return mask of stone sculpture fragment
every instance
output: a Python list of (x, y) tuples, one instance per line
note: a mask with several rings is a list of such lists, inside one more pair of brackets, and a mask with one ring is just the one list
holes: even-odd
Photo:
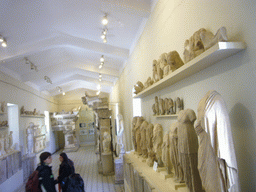
[(160, 124), (156, 124), (154, 125), (153, 134), (153, 150), (156, 156), (156, 160), (158, 164), (159, 167), (163, 167), (162, 156), (162, 152), (163, 136), (163, 129), (161, 125)]
[(184, 65), (184, 63), (181, 58), (178, 52), (176, 51), (172, 51), (168, 53), (167, 56), (167, 64), (169, 65), (172, 72)]
[(194, 127), (194, 123), (196, 119), (196, 115), (194, 111), (191, 109), (187, 109), (179, 112), (178, 117), (178, 146), (179, 156), (180, 162), (184, 172), (184, 176), (185, 182), (190, 192), (199, 192), (203, 191), (202, 187), (201, 180), (197, 166), (198, 164), (198, 158), (197, 154), (198, 148), (198, 141), (196, 133)]
[(153, 150), (153, 133), (154, 125), (151, 123), (149, 123), (146, 130), (146, 141), (148, 154), (148, 158), (147, 158), (146, 162), (149, 167), (152, 167), (155, 160), (155, 154)]
[(147, 158), (148, 154), (147, 149), (146, 132), (148, 124), (148, 122), (147, 121), (143, 121), (143, 122), (140, 127), (141, 139), (140, 145), (142, 156), (143, 158)]

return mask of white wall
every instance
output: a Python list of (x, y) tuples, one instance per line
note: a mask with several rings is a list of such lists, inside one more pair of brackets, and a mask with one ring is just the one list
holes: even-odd
[(185, 79), (152, 95), (143, 98), (142, 105), (142, 114), (150, 123), (162, 123), (165, 133), (175, 119), (173, 118), (158, 119), (152, 116), (152, 112), (151, 107), (154, 102), (154, 97), (157, 96), (174, 98), (178, 96), (184, 99), (185, 108), (190, 108), (196, 111), (199, 100), (203, 97), (206, 92), (213, 89), (219, 92), (226, 102), (230, 117), (236, 154), (237, 158), (241, 188), (241, 191), (255, 191), (256, 179), (255, 175), (256, 169), (256, 122), (255, 115), (256, 103), (255, 90), (256, 82), (255, 73), (256, 67), (255, 63), (256, 59), (256, 24), (255, 19), (256, 1), (251, 0), (247, 1), (231, 0), (224, 1), (218, 0), (213, 1), (197, 0), (159, 0), (147, 23), (143, 32), (128, 60), (127, 64), (122, 73), (121, 77), (116, 84), (110, 97), (110, 102), (120, 102), (124, 118), (126, 138), (129, 150), (131, 147), (132, 94), (133, 85), (138, 81), (145, 82), (148, 77), (152, 75), (152, 61), (159, 58), (162, 53), (177, 50), (183, 59), (184, 43), (194, 32), (203, 27), (215, 33), (222, 25), (227, 28), (228, 36), (230, 41), (244, 41), (247, 45), (247, 49)]

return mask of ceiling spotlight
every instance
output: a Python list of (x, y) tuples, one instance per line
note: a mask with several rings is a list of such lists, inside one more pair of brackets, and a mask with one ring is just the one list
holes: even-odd
[(104, 43), (108, 43), (107, 42), (106, 36), (103, 40)]
[(65, 96), (65, 92), (61, 93), (64, 95), (62, 96)]
[(102, 55), (100, 59), (100, 62), (104, 62), (104, 55)]
[(3, 36), (0, 35), (0, 42), (3, 42), (4, 40)]
[(103, 33), (101, 36), (102, 39), (105, 39), (106, 37)]
[(52, 82), (51, 80), (48, 76), (44, 76), (44, 80), (46, 80), (46, 82), (52, 84)]
[(108, 23), (108, 21), (106, 13), (102, 20), (102, 23), (105, 27)]
[(100, 83), (102, 80), (100, 77), (99, 79)]
[(96, 95), (99, 95), (100, 93), (100, 91), (98, 91), (97, 90)]
[(100, 72), (99, 75), (100, 79), (102, 76), (102, 74)]
[(103, 65), (101, 63), (99, 66), (99, 69), (101, 69)]
[(4, 39), (1, 44), (3, 48), (4, 47), (7, 47), (7, 43), (5, 39)]

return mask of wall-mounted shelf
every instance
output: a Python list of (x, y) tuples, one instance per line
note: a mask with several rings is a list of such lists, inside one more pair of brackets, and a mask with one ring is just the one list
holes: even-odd
[(222, 60), (239, 52), (245, 49), (246, 48), (246, 44), (242, 42), (218, 42), (218, 43), (198, 56), (181, 67), (160, 80), (144, 90), (138, 93), (134, 98), (142, 98), (152, 94), (165, 88), (178, 82), (214, 64), (221, 60)]
[(153, 115), (153, 117), (159, 118), (172, 117), (178, 117), (178, 114), (173, 114), (171, 115)]
[(20, 117), (24, 117), (37, 118), (44, 118), (46, 116), (42, 115), (20, 115)]

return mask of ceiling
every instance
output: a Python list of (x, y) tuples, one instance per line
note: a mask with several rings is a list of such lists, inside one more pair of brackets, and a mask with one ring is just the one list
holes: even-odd
[[(58, 87), (64, 92), (73, 91), (77, 89), (82, 90), (96, 91), (99, 83), (101, 86), (101, 92), (110, 93), (114, 84), (118, 78), (129, 56), (130, 50), (134, 42), (138, 36), (139, 30), (150, 14), (152, 3), (153, 0), (46, 0), (42, 1), (20, 0), (1, 0), (0, 15), (0, 34), (7, 40), (7, 47), (0, 47), (0, 71), (15, 78), (40, 91), (52, 96), (60, 94)], [(100, 37), (104, 27), (101, 22), (102, 18), (106, 14), (109, 21), (107, 28), (107, 43), (103, 43), (103, 41)], [(103, 54), (105, 59), (103, 67), (99, 70), (100, 58)], [(99, 81), (99, 73), (102, 73), (102, 82)], [(31, 69), (31, 65), (36, 66), (37, 70)], [(45, 76), (50, 79), (50, 83), (45, 80)]]

